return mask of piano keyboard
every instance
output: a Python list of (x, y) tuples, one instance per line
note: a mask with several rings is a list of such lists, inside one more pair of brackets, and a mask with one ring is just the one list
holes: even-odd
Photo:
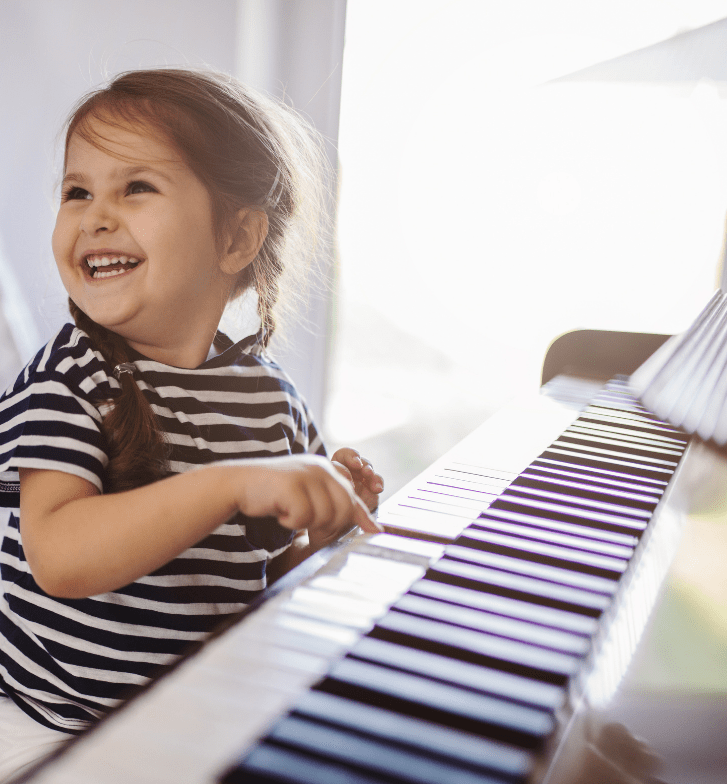
[(472, 439), (390, 500), (379, 514), (387, 533), (357, 538), (333, 550), (328, 562), (298, 585), (282, 580), (268, 600), (73, 744), (27, 780), (57, 784), (88, 779), (101, 782), (288, 782), (292, 784), (372, 784), (376, 782), (540, 782), (604, 634), (602, 620), (612, 615), (640, 553), (653, 516), (686, 447), (686, 437), (647, 414), (628, 394), (623, 382), (612, 382), (579, 414), (561, 414), (571, 424), (516, 470), (489, 469), (490, 459), (472, 455), (483, 448), (481, 437)]
[[(569, 704), (569, 692), (591, 650), (599, 619), (610, 606), (642, 536), (687, 444), (684, 437), (645, 414), (620, 384), (612, 382), (568, 428), (434, 558), (427, 569), (326, 674), (221, 780), (228, 784), (239, 782), (367, 782), (527, 782), (535, 768), (532, 752), (542, 752), (556, 733), (558, 713)], [(429, 527), (438, 542), (454, 532), (479, 484), (488, 484), (489, 477), (460, 467), (436, 475), (401, 505), (444, 520)]]

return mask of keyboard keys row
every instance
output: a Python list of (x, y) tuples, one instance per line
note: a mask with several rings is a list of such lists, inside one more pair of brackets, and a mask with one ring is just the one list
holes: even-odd
[[(240, 781), (279, 782), (526, 782), (537, 754), (552, 740), (559, 711), (569, 704), (571, 690), (591, 652), (601, 616), (610, 608), (622, 578), (685, 446), (684, 438), (644, 413), (618, 383), (610, 385), (555, 443), (494, 497), (479, 501), (473, 486), (489, 481), (477, 469), (439, 476), (433, 484), (412, 493), (406, 504), (383, 521), (390, 528), (421, 525), (415, 535), (444, 543), (444, 549), (383, 614), (368, 613), (374, 622), (326, 674), (222, 780), (227, 784)], [(323, 601), (300, 593), (301, 602), (332, 609), (327, 622), (334, 624), (365, 617), (366, 596), (345, 597), (333, 581), (315, 586), (337, 594)], [(487, 505), (469, 523), (467, 519), (480, 502)], [(433, 500), (433, 493), (447, 493), (449, 498)]]

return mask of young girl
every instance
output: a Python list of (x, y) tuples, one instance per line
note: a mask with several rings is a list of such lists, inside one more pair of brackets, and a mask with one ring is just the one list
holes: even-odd
[[(347, 525), (378, 531), (369, 514), (383, 486), (381, 479), (354, 450), (338, 450), (330, 463), (305, 405), (290, 381), (264, 351), (275, 329), (274, 311), (287, 243), (305, 206), (304, 191), (313, 180), (305, 167), (307, 134), (288, 110), (253, 96), (227, 76), (176, 70), (129, 72), (84, 100), (72, 114), (67, 127), (62, 195), (52, 246), (76, 326), (68, 324), (32, 360), (0, 403), (0, 490), (11, 513), (1, 555), (0, 670), (0, 774), (6, 775), (85, 727), (219, 623), (254, 598), (266, 586), (266, 562), (288, 548), (295, 530), (307, 528), (313, 545), (329, 542)], [(235, 344), (216, 330), (227, 303), (250, 289), (256, 293), (261, 331)]]

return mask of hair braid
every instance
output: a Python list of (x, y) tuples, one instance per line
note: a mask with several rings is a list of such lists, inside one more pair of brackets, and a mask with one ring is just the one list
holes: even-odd
[[(119, 380), (121, 394), (110, 402), (112, 407), (103, 420), (102, 429), (106, 439), (109, 462), (107, 466), (104, 486), (105, 492), (117, 492), (145, 485), (162, 478), (168, 474), (167, 447), (150, 404), (131, 376), (123, 372)], [(92, 344), (112, 367), (129, 360), (128, 346), (122, 338), (94, 321), (69, 298), (69, 309), (77, 327), (87, 333)]]

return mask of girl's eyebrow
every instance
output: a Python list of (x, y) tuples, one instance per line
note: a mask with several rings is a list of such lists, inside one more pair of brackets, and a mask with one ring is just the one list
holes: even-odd
[[(144, 174), (152, 174), (160, 177), (172, 183), (172, 178), (166, 174), (160, 169), (151, 167), (144, 165), (138, 165), (124, 168), (113, 172), (114, 175), (120, 179), (126, 179), (135, 177)], [(73, 182), (82, 185), (88, 182), (88, 177), (81, 172), (78, 173), (70, 172), (63, 177), (62, 186), (69, 182)]]

